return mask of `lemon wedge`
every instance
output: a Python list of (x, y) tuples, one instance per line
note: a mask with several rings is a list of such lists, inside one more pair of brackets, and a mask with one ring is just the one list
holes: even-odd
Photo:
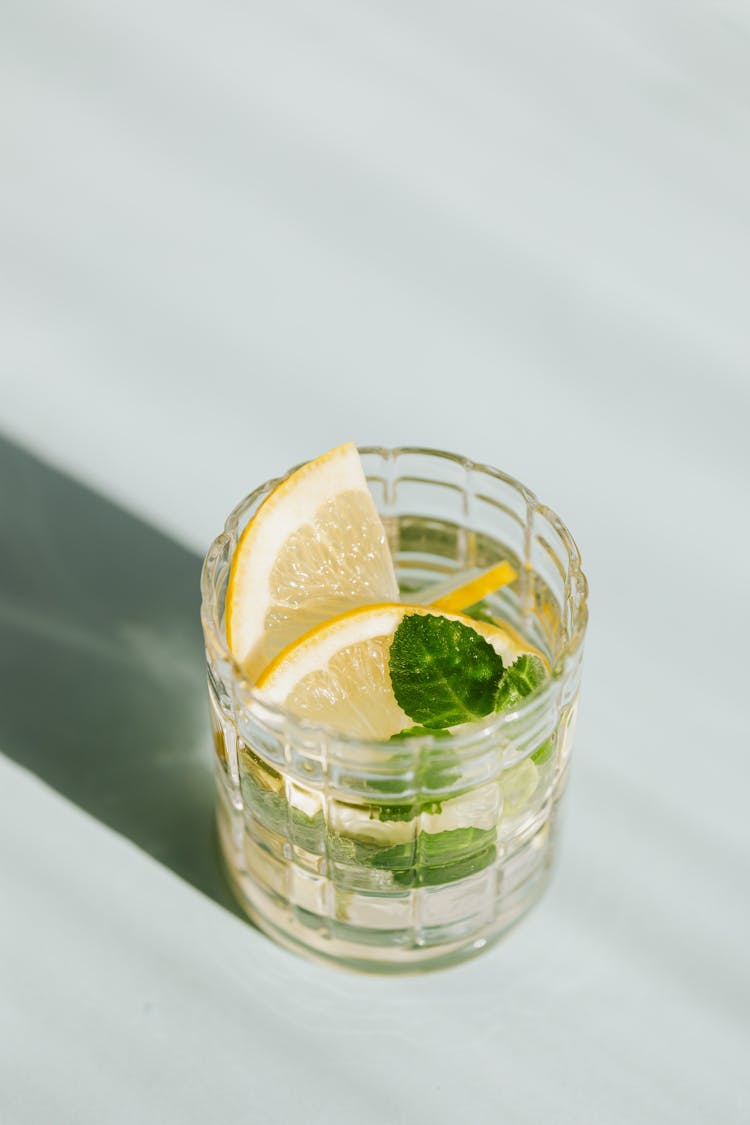
[(452, 586), (446, 591), (437, 596), (429, 591), (418, 599), (421, 604), (427, 604), (433, 609), (448, 612), (460, 612), (485, 598), (489, 594), (514, 581), (517, 577), (517, 572), (506, 560), (481, 572), (475, 577), (456, 587)]
[[(406, 614), (430, 615), (432, 611), (428, 607), (402, 604), (379, 604), (351, 610), (315, 628), (280, 652), (257, 680), (258, 693), (266, 702), (283, 708), (295, 716), (328, 726), (355, 738), (383, 740), (415, 724), (397, 703), (393, 693), (389, 670), (389, 651), (394, 632)], [(507, 666), (525, 650), (517, 638), (500, 627), (453, 614), (434, 611), (434, 615), (448, 617), (468, 625), (492, 644)]]
[(232, 654), (248, 676), (254, 679), (282, 649), (313, 627), (354, 607), (398, 600), (398, 586), (383, 526), (369, 490), (356, 446), (348, 442), (306, 464), (282, 481), (268, 496), (244, 530), (234, 551), (226, 599), (226, 634)]

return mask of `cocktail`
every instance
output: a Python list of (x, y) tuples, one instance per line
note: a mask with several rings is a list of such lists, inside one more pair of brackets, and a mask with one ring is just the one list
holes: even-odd
[(575, 544), (559, 519), (524, 486), (494, 469), (445, 453), (409, 448), (390, 450), (345, 445), (260, 488), (239, 504), (207, 554), (201, 583), (211, 712), (215, 738), (219, 837), (229, 878), (242, 905), (255, 923), (282, 943), (309, 955), (357, 968), (391, 973), (443, 965), (471, 956), (498, 938), (530, 908), (543, 890), (554, 852), (559, 803), (568, 771), (586, 621), (586, 584)]

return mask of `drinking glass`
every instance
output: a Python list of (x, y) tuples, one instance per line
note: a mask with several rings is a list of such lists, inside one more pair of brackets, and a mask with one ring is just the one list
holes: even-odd
[(265, 483), (237, 505), (206, 555), (202, 576), (202, 610), (216, 766), (218, 835), (230, 884), (251, 920), (280, 943), (309, 956), (353, 968), (390, 973), (435, 968), (466, 959), (491, 945), (529, 910), (543, 891), (554, 856), (560, 805), (568, 774), (587, 619), (587, 586), (576, 545), (561, 520), (526, 487), (500, 471), (459, 456), (429, 449), (368, 447), (360, 450), (368, 482), (385, 528), (404, 601), (418, 600), (428, 587), (508, 561), (517, 577), (473, 609), (476, 616), (506, 625), (543, 656), (550, 673), (543, 685), (514, 708), (453, 730), (395, 742), (362, 741), (300, 719), (261, 700), (228, 651), (224, 626), (225, 597), (233, 553), (242, 531), (279, 479)]

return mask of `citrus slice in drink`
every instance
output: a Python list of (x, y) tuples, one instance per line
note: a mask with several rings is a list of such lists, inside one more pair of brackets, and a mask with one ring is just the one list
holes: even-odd
[[(431, 615), (431, 610), (421, 606), (398, 604), (381, 604), (351, 610), (315, 628), (282, 651), (259, 677), (257, 687), (261, 698), (274, 705), (281, 706), (298, 717), (328, 726), (355, 738), (384, 740), (415, 724), (398, 704), (393, 692), (389, 670), (389, 652), (394, 633), (406, 614)], [(455, 614), (433, 613), (463, 623), (485, 638), (508, 666), (524, 651), (518, 640), (500, 627)]]
[(313, 627), (353, 607), (398, 599), (398, 586), (384, 529), (367, 484), (364, 472), (355, 444), (347, 443), (306, 464), (284, 479), (268, 496), (243, 531), (234, 553), (226, 597), (226, 634), (232, 655), (252, 679), (286, 646)]

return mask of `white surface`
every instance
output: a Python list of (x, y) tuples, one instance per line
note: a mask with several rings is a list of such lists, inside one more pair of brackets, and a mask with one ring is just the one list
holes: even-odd
[(5, 2), (1, 16), (0, 259), (2, 422), (10, 434), (202, 551), (235, 500), (263, 478), (341, 441), (435, 444), (493, 462), (525, 480), (563, 514), (580, 542), (592, 586), (592, 616), (574, 775), (559, 873), (542, 907), (491, 956), (446, 974), (386, 984), (311, 967), (288, 955), (10, 764), (0, 773), (0, 1121), (18, 1123), (266, 1121), (691, 1122), (745, 1123), (750, 1115), (746, 1058), (750, 1017), (746, 666), (750, 383), (746, 284), (750, 245), (750, 13), (743, 3), (406, 4), (233, 5), (37, 3)]
[[(6, 1066), (0, 1091), (3, 1122), (25, 1123), (262, 1121), (280, 1125), (297, 1117), (323, 1122), (540, 1121), (743, 1122), (746, 1045), (732, 981), (746, 956), (746, 944), (693, 917), (694, 908), (668, 885), (683, 878), (683, 862), (660, 851), (669, 829), (633, 849), (628, 808), (605, 809), (609, 780), (578, 784), (569, 812), (610, 841), (597, 851), (575, 831), (547, 902), (490, 957), (435, 976), (379, 980), (312, 966), (281, 950), (14, 767), (0, 761), (0, 786), (9, 799), (0, 826), (2, 854), (16, 859), (0, 868), (0, 890), (16, 921), (0, 933), (5, 999), (0, 1011)], [(726, 903), (699, 869), (692, 887), (706, 913)], [(29, 810), (45, 819), (45, 843), (27, 838)]]

